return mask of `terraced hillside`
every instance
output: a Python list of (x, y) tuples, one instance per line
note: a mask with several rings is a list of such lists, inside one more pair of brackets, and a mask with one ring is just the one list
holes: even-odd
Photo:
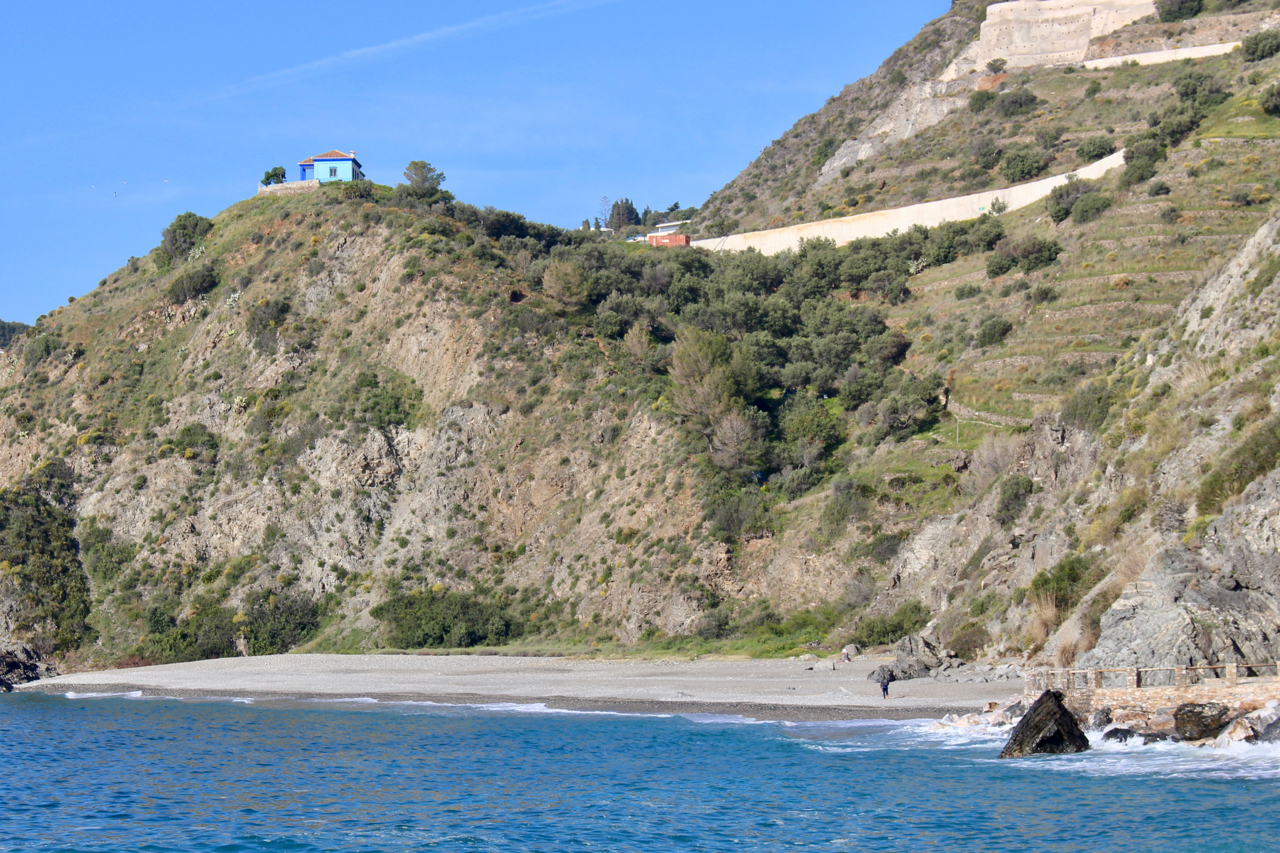
[[(912, 62), (911, 82), (926, 82), (944, 66), (975, 34), (983, 10), (954, 4), (950, 14), (934, 23), (870, 77), (853, 84), (774, 143), (751, 166), (706, 202), (693, 226), (698, 236), (717, 236), (896, 207), (1016, 183), (993, 153), (1001, 148), (1024, 147), (1046, 151), (1051, 155), (1042, 175), (1060, 174), (1081, 165), (1076, 145), (1082, 137), (1102, 131), (1118, 140), (1143, 124), (1152, 104), (1168, 94), (1157, 87), (1178, 75), (1176, 66), (1138, 69), (1124, 67), (1101, 73), (1062, 68), (1021, 70), (1012, 74), (974, 75), (949, 83), (933, 83), (917, 89), (910, 105), (869, 98), (866, 91), (887, 92), (886, 81), (903, 62)], [(1224, 12), (1168, 24), (1139, 22), (1094, 41), (1090, 57), (1108, 57), (1236, 40), (1277, 23), (1270, 2), (1251, 0)], [(945, 114), (944, 124), (924, 128), (903, 143), (892, 144), (869, 159), (852, 163), (834, 157), (840, 146), (890, 109), (902, 115), (895, 121), (908, 125), (916, 114)], [(1028, 87), (1039, 99), (996, 98)], [(925, 43), (933, 44), (928, 62), (915, 58)], [(956, 34), (947, 40), (931, 34), (945, 30)]]

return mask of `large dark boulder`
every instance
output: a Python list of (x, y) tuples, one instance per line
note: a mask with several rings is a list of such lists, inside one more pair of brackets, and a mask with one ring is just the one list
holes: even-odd
[(36, 680), (48, 674), (50, 667), (35, 650), (25, 645), (0, 646), (0, 692), (10, 692), (14, 686)]
[(1093, 712), (1089, 719), (1088, 729), (1092, 731), (1103, 731), (1107, 729), (1113, 721), (1110, 707), (1104, 707)]
[(937, 668), (943, 661), (944, 657), (940, 648), (930, 640), (919, 634), (905, 636), (900, 639), (895, 646), (895, 660), (900, 663), (918, 662), (928, 669)]
[(921, 635), (909, 635), (899, 640), (895, 647), (895, 661), (876, 668), (867, 677), (869, 681), (880, 682), (886, 675), (890, 681), (907, 680), (928, 677), (948, 659), (944, 652), (934, 642)]
[(1186, 703), (1177, 707), (1174, 712), (1175, 725), (1178, 736), (1184, 740), (1198, 740), (1215, 737), (1225, 729), (1229, 721), (1227, 718), (1230, 710), (1227, 706), (1219, 703)]
[(1115, 727), (1106, 731), (1102, 738), (1104, 742), (1113, 742), (1126, 743), (1131, 739), (1141, 737), (1141, 734), (1131, 729), (1122, 727)]
[(1036, 701), (1013, 730), (1008, 741), (1000, 754), (999, 758), (1013, 758), (1039, 754), (1068, 754), (1086, 751), (1090, 748), (1088, 740), (1075, 718), (1063, 703), (1063, 694), (1047, 689)]
[(869, 673), (867, 677), (869, 681), (879, 683), (885, 676), (891, 682), (925, 677), (929, 676), (929, 669), (915, 662), (894, 662), (881, 665)]

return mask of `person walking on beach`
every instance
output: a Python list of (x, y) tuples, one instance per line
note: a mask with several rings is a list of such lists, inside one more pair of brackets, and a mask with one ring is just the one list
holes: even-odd
[(880, 682), (883, 698), (888, 700), (889, 696), (889, 685), (890, 681), (887, 675), (882, 675)]

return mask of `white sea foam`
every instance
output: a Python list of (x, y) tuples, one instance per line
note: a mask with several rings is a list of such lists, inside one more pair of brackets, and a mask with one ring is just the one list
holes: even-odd
[(63, 697), (72, 700), (108, 698), (124, 698), (135, 699), (146, 698), (142, 691), (114, 692), (90, 692), (80, 693), (69, 691)]
[(404, 700), (384, 703), (389, 706), (430, 707), (448, 709), (462, 708), (490, 712), (526, 714), (571, 715), (624, 717), (649, 717), (668, 718), (676, 715), (669, 714), (625, 712), (583, 709), (564, 709), (549, 707), (543, 703), (445, 703), (422, 700)]

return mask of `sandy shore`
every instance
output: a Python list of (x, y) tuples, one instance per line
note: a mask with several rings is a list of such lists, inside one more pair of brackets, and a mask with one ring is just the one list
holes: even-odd
[(931, 718), (979, 710), (989, 701), (1001, 702), (1022, 692), (1022, 679), (976, 684), (952, 684), (924, 679), (893, 683), (890, 700), (882, 700), (878, 685), (865, 679), (879, 661), (848, 662), (781, 660), (620, 661), (567, 658), (529, 658), (490, 656), (345, 655), (288, 655), (215, 660), (130, 669), (77, 673), (22, 685), (19, 690), (62, 694), (139, 691), (146, 695), (186, 698), (216, 697), (321, 699), (372, 698), (384, 701), (418, 700), (452, 704), (543, 703), (552, 708), (657, 713), (736, 713), (758, 719), (810, 720), (872, 718)]

